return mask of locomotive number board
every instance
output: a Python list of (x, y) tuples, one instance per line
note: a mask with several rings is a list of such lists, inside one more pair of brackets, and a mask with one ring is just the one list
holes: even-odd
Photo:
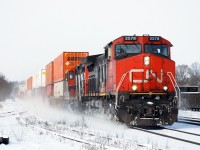
[(149, 36), (149, 41), (160, 41), (161, 37), (159, 36)]
[(124, 39), (124, 41), (133, 41), (137, 40), (137, 37), (135, 36), (125, 36)]

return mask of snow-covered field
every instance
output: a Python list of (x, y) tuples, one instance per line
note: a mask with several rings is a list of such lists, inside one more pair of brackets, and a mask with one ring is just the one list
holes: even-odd
[[(10, 143), (8, 145), (0, 144), (0, 150), (67, 150), (87, 150), (110, 149), (118, 149), (131, 150), (136, 149), (141, 150), (146, 149), (150, 150), (152, 149), (177, 150), (200, 149), (200, 146), (189, 144), (175, 140), (158, 136), (153, 134), (147, 133), (133, 129), (128, 128), (126, 125), (120, 123), (112, 122), (103, 115), (99, 114), (91, 115), (87, 115), (50, 107), (45, 101), (37, 99), (27, 100), (29, 99), (15, 99), (15, 101), (11, 100), (7, 100), (3, 102), (0, 102), (0, 135), (8, 135), (10, 139)], [(175, 123), (172, 127), (181, 130), (200, 134), (200, 126), (189, 125), (179, 123)], [(178, 115), (189, 117), (200, 118), (200, 112), (184, 111), (180, 111)]]

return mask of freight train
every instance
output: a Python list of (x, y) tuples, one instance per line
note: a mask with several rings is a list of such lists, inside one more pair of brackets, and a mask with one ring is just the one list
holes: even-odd
[[(105, 110), (103, 111), (112, 116), (116, 116), (119, 121), (129, 125), (142, 126), (148, 126), (171, 125), (177, 120), (178, 110), (178, 97), (176, 88), (175, 73), (175, 63), (171, 58), (171, 50), (172, 44), (167, 40), (159, 36), (151, 36), (147, 35), (139, 36), (134, 35), (132, 36), (122, 36), (108, 43), (104, 49), (104, 53), (90, 56), (88, 52), (64, 52), (47, 65), (46, 66), (46, 74), (45, 95), (49, 98), (51, 102), (58, 102), (63, 101), (68, 104), (75, 103), (83, 109), (92, 108)], [(29, 83), (32, 78), (31, 76), (27, 82), (29, 86), (28, 89), (31, 90), (31, 83)]]
[(181, 86), (179, 87), (181, 92), (181, 97), (179, 103), (180, 101), (180, 109), (185, 110), (189, 110), (200, 111), (200, 93), (198, 89), (200, 87), (196, 86)]

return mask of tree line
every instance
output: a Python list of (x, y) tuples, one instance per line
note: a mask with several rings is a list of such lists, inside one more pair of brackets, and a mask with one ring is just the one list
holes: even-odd
[(8, 81), (4, 75), (2, 74), (0, 74), (0, 100), (3, 100), (10, 97), (11, 94), (13, 89), (13, 82)]
[(189, 66), (184, 64), (182, 65), (177, 65), (176, 68), (176, 80), (178, 85), (181, 86), (189, 85), (192, 86), (199, 86), (200, 88), (200, 63), (196, 62), (194, 63), (193, 63)]

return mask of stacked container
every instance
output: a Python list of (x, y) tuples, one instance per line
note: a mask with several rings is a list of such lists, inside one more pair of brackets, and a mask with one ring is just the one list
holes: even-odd
[(51, 62), (47, 65), (46, 66), (46, 96), (48, 97), (52, 97), (53, 96), (54, 86), (54, 79), (53, 81), (54, 73), (54, 62), (53, 61)]
[(33, 77), (32, 76), (28, 78), (26, 82), (27, 96), (31, 96), (32, 94), (31, 95), (32, 85)]
[(89, 53), (87, 52), (63, 52), (63, 53), (58, 56), (58, 57), (54, 59), (54, 96), (57, 98), (62, 97), (60, 98), (64, 98), (66, 94), (65, 91), (66, 91), (65, 88), (66, 88), (65, 77), (66, 72), (80, 64), (81, 60), (89, 55)]
[(40, 70), (37, 74), (36, 73), (33, 77), (32, 88), (32, 95), (37, 96), (42, 95), (44, 94), (45, 84), (45, 77), (46, 73), (45, 69)]
[(19, 85), (18, 96), (22, 97), (20, 96), (25, 96), (26, 94), (27, 88), (26, 84), (21, 84)]

